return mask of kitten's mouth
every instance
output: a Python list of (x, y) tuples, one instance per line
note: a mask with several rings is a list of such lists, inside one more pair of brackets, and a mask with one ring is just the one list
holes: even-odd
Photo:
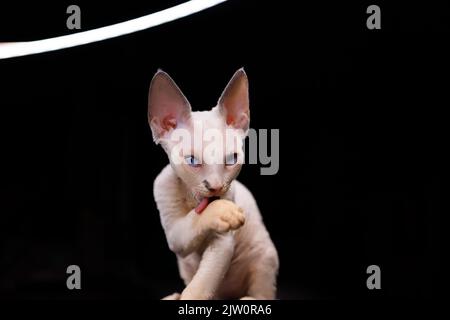
[(203, 210), (207, 207), (209, 203), (215, 200), (220, 199), (220, 197), (218, 196), (214, 196), (210, 197), (204, 197), (200, 202), (195, 209), (195, 211), (197, 214), (201, 214)]

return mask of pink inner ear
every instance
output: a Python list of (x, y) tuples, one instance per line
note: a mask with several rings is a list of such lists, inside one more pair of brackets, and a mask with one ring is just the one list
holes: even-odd
[(175, 117), (171, 115), (167, 115), (163, 120), (161, 126), (163, 130), (167, 131), (176, 127), (177, 123), (177, 121)]
[(230, 126), (234, 124), (234, 119), (233, 115), (229, 114), (228, 113), (226, 121), (227, 125), (231, 125)]
[(238, 129), (247, 129), (249, 121), (249, 109), (248, 86), (248, 81), (244, 71), (241, 69), (235, 73), (222, 94), (219, 100), (220, 107), (226, 116), (226, 124), (234, 127)]

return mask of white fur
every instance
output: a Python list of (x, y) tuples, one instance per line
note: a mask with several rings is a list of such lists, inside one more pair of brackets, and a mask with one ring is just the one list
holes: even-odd
[[(169, 247), (177, 256), (180, 274), (185, 283), (186, 287), (181, 294), (172, 294), (165, 299), (276, 299), (276, 280), (279, 264), (277, 252), (264, 225), (256, 202), (250, 191), (242, 184), (234, 179), (240, 171), (240, 163), (229, 167), (222, 164), (203, 165), (199, 168), (194, 168), (184, 163), (175, 163), (170, 155), (173, 145), (169, 140), (174, 126), (193, 130), (192, 123), (200, 121), (204, 130), (215, 128), (222, 131), (230, 127), (236, 129), (234, 133), (240, 142), (232, 149), (243, 159), (242, 140), (245, 136), (241, 133), (248, 128), (249, 115), (248, 106), (247, 79), (243, 70), (238, 70), (222, 96), (217, 107), (207, 112), (191, 112), (187, 101), (168, 75), (157, 74), (153, 81), (158, 90), (152, 93), (152, 84), (149, 101), (149, 121), (155, 138), (169, 155), (170, 164), (165, 167), (154, 181), (154, 196)], [(202, 183), (205, 179), (218, 188), (216, 195), (220, 195), (221, 200), (212, 201), (200, 215), (193, 211), (203, 196), (212, 196)], [(168, 98), (171, 109), (169, 125), (160, 125), (167, 117), (162, 106), (160, 110), (157, 105), (163, 105)], [(216, 142), (203, 140), (203, 150), (191, 150), (195, 154), (201, 154), (208, 145)], [(229, 107), (229, 103), (236, 104)]]

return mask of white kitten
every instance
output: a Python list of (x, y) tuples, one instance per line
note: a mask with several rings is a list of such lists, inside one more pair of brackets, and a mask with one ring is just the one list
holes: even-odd
[[(165, 299), (274, 299), (276, 295), (276, 279), (279, 265), (277, 252), (264, 225), (256, 203), (250, 191), (235, 179), (239, 172), (244, 158), (243, 143), (249, 127), (248, 79), (243, 69), (239, 69), (234, 75), (221, 96), (216, 107), (207, 112), (192, 112), (189, 102), (168, 74), (159, 70), (154, 76), (150, 85), (148, 105), (148, 118), (155, 142), (162, 145), (169, 157), (170, 165), (166, 166), (154, 181), (154, 196), (170, 249), (177, 255), (179, 269), (186, 286), (181, 295), (177, 293), (173, 294)], [(219, 133), (227, 139), (211, 139), (211, 132)], [(179, 140), (179, 132), (188, 133), (191, 138)]]

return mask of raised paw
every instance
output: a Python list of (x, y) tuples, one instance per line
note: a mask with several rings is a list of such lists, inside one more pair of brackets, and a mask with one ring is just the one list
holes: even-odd
[(202, 214), (202, 222), (204, 226), (210, 229), (214, 230), (218, 232), (223, 233), (240, 228), (245, 222), (245, 215), (243, 210), (231, 201), (223, 199), (219, 199), (214, 201), (209, 204)]

